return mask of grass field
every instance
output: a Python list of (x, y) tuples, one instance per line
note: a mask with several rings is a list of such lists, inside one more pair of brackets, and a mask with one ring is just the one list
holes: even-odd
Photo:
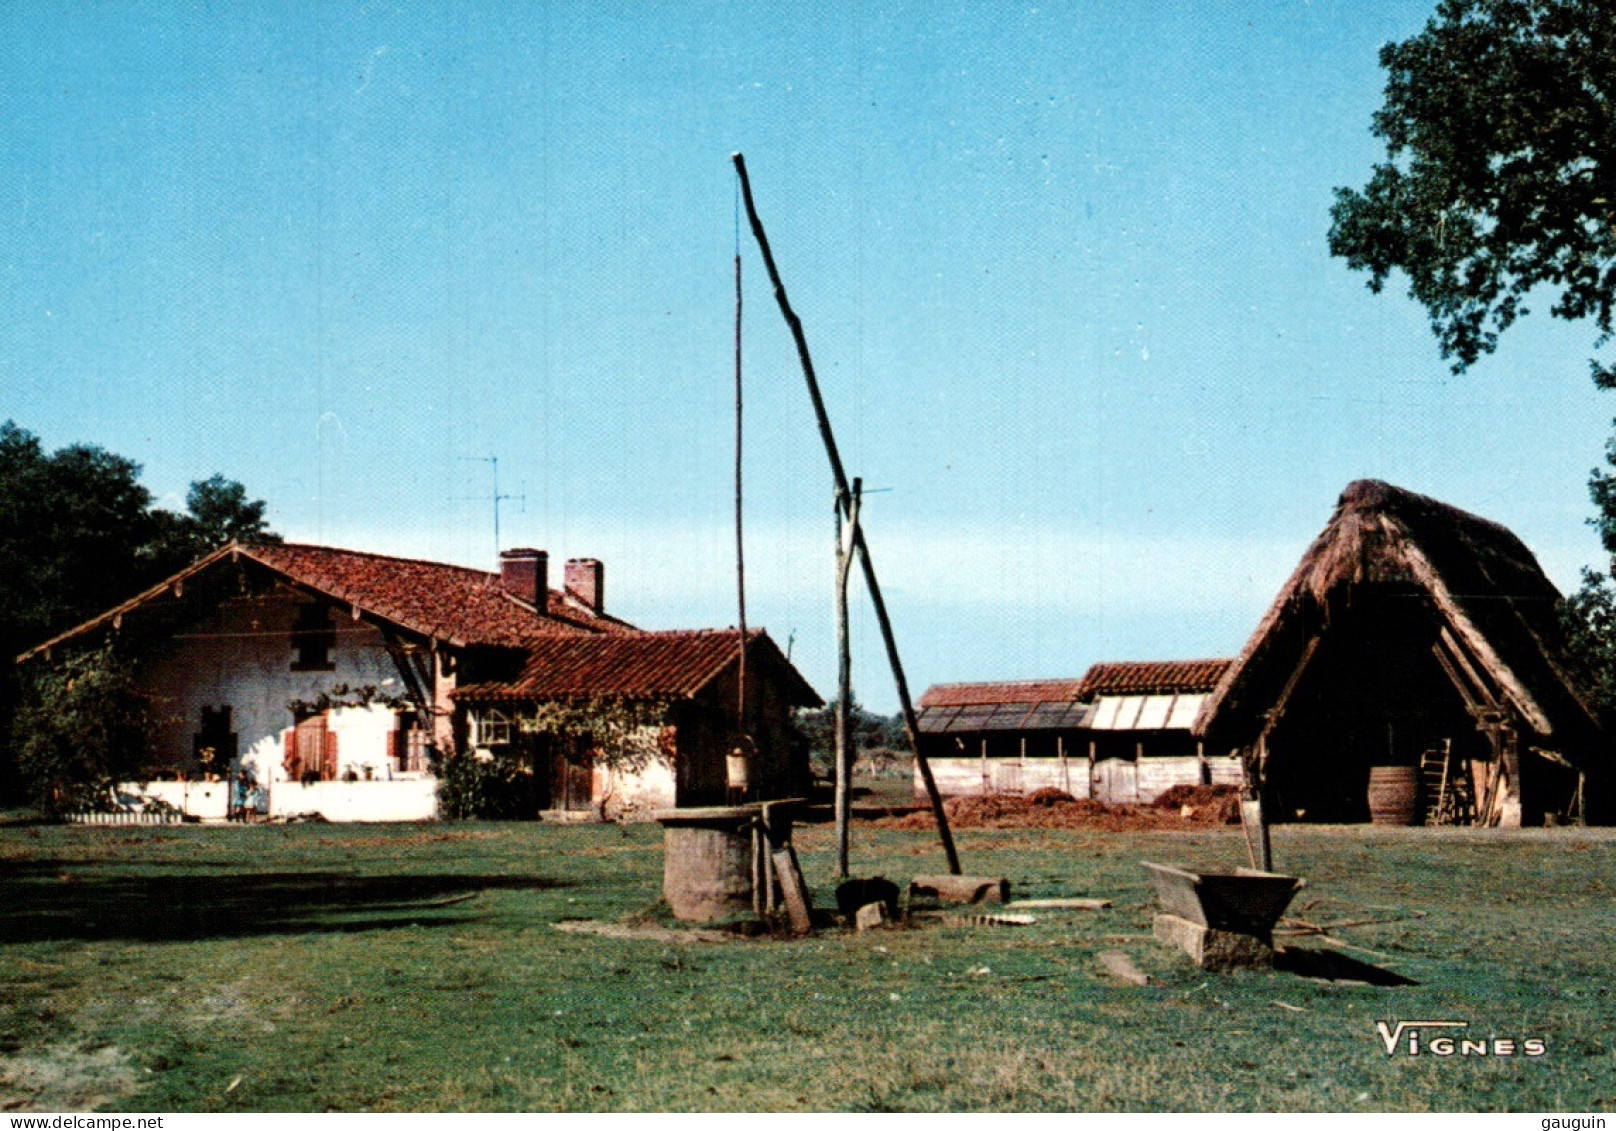
[[(1242, 862), (1239, 830), (1119, 835), (1070, 831), (960, 833), (967, 870), (1010, 876), (1019, 897), (1106, 896), (1116, 902), (1107, 912), (1046, 912), (1030, 927), (947, 926), (714, 943), (581, 936), (552, 929), (563, 918), (659, 920), (660, 829), (468, 823), (464, 825), (0, 830), (0, 1107), (109, 1110), (784, 1109), (934, 1110), (1083, 1109), (1605, 1110), (1616, 1106), (1616, 1039), (1610, 1034), (1616, 838), (1608, 829), (1473, 833), (1465, 830), (1276, 829), (1277, 863), (1310, 879), (1296, 912), (1317, 923), (1427, 914), (1338, 931), (1355, 951), (1295, 940), (1315, 956), (1352, 955), (1414, 980), (1402, 987), (1340, 986), (1281, 972), (1205, 975), (1149, 939), (1152, 907), (1140, 858), (1196, 864)], [(1387, 1056), (1375, 1019), (1466, 1019), (1471, 1036), (1545, 1037), (1549, 1053), (1537, 1059)], [(901, 879), (942, 868), (930, 835), (857, 828), (858, 871)], [(830, 829), (799, 830), (805, 871), (822, 907), (830, 904)], [(1161, 984), (1139, 987), (1112, 982), (1095, 959), (1103, 949), (1121, 950)]]

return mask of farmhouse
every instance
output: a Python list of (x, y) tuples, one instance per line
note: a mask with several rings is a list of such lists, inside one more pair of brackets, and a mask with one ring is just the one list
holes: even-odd
[(1239, 782), (1239, 761), (1208, 758), (1189, 730), (1207, 695), (1230, 664), (1228, 660), (1099, 663), (1079, 679), (933, 685), (919, 700), (920, 741), (942, 792), (953, 795), (1059, 788), (1077, 797), (1117, 802), (1151, 801), (1174, 785)]
[(1349, 484), (1331, 517), (1201, 710), (1194, 729), (1209, 751), (1239, 756), (1262, 781), (1270, 820), (1364, 822), (1375, 805), (1397, 822), (1537, 824), (1555, 820), (1605, 817), (1603, 789), (1610, 767), (1607, 739), (1562, 666), (1556, 590), (1522, 542), (1504, 527), (1435, 500), (1373, 480)]
[[(44, 662), (57, 650), (116, 634), (164, 719), (148, 778), (135, 789), (200, 817), (320, 814), (331, 820), (423, 819), (437, 813), (435, 766), (447, 754), (513, 758), (518, 772), (532, 774), (537, 807), (625, 812), (644, 807), (702, 804), (724, 799), (724, 756), (734, 746), (741, 637), (735, 632), (644, 633), (604, 611), (604, 564), (591, 558), (567, 561), (561, 589), (550, 588), (547, 553), (521, 548), (502, 552), (499, 573), (319, 546), (231, 544), (123, 604), (24, 654), (18, 663)], [(747, 735), (757, 747), (752, 783), (759, 797), (788, 795), (807, 772), (784, 752), (789, 707), (820, 701), (762, 631), (747, 640)], [(630, 720), (635, 726), (540, 734), (530, 727), (539, 718)]]

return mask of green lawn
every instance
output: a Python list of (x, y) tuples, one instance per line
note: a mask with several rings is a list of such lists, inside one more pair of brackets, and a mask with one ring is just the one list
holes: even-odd
[[(1310, 878), (1296, 912), (1316, 923), (1427, 914), (1338, 932), (1361, 950), (1340, 950), (1416, 981), (1397, 988), (1322, 984), (1287, 972), (1208, 976), (1148, 939), (1152, 910), (1141, 858), (1197, 864), (1242, 862), (1239, 830), (1117, 835), (1070, 831), (959, 833), (968, 871), (1009, 876), (1019, 897), (1107, 896), (1111, 911), (1042, 913), (1033, 927), (945, 926), (713, 944), (590, 937), (553, 930), (565, 918), (658, 920), (662, 852), (659, 828), (462, 825), (134, 829), (2, 828), (0, 839), (0, 1106), (122, 1110), (429, 1109), (1090, 1109), (1605, 1110), (1616, 1106), (1616, 1052), (1606, 980), (1616, 961), (1610, 891), (1616, 880), (1616, 836), (1610, 831), (1277, 829), (1278, 864)], [(1386, 1056), (1375, 1019), (1467, 1019), (1471, 1034), (1547, 1038), (1549, 1054), (1532, 1060)], [(930, 835), (856, 828), (858, 870), (901, 880), (942, 867)], [(805, 871), (821, 906), (830, 906), (831, 830), (820, 826), (798, 832)], [(1138, 988), (1110, 981), (1095, 956), (1120, 949), (1161, 984)]]

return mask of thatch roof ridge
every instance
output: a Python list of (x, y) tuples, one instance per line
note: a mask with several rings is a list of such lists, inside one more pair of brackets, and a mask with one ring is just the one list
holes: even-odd
[(1345, 488), (1328, 523), (1310, 545), (1236, 659), (1207, 700), (1195, 724), (1196, 733), (1205, 735), (1225, 717), (1251, 708), (1240, 701), (1254, 669), (1262, 664), (1283, 628), (1305, 615), (1305, 608), (1325, 609), (1331, 593), (1341, 588), (1376, 583), (1405, 583), (1426, 591), (1456, 635), (1461, 636), (1523, 714), (1542, 735), (1554, 732), (1554, 716), (1581, 715), (1576, 724), (1593, 724), (1593, 714), (1570, 681), (1555, 655), (1557, 591), (1531, 552), (1507, 527), (1434, 499), (1376, 480), (1357, 480)]

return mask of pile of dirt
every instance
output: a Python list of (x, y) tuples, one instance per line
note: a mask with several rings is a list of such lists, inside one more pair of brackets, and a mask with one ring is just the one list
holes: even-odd
[[(952, 798), (944, 804), (951, 828), (1011, 829), (1034, 828), (1077, 828), (1107, 831), (1157, 830), (1239, 823), (1238, 790), (1233, 786), (1214, 786), (1175, 786), (1153, 804), (1113, 804), (1092, 800), (1078, 800), (1059, 790), (1045, 789), (1026, 795), (992, 794)], [(883, 828), (914, 830), (934, 828), (935, 822), (930, 810), (919, 810), (900, 817), (886, 817), (874, 823)]]
[(1192, 812), (1192, 818), (1206, 824), (1236, 824), (1240, 822), (1239, 787), (1227, 784), (1211, 785), (1194, 785), (1180, 784), (1170, 788), (1151, 802), (1156, 807), (1181, 811), (1187, 806)]

